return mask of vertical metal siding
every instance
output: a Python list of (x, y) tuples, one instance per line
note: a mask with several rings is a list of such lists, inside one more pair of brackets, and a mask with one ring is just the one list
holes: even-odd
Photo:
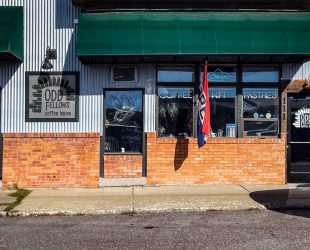
[(283, 80), (301, 80), (310, 79), (310, 61), (308, 61), (301, 64), (292, 64), (294, 63), (289, 64), (285, 64), (283, 65), (282, 76)]
[[(110, 80), (110, 66), (101, 65), (87, 66), (83, 66), (75, 55), (76, 33), (77, 27), (74, 23), (74, 19), (78, 19), (79, 9), (74, 6), (70, 0), (0, 0), (0, 6), (24, 6), (24, 62), (20, 64), (6, 65), (0, 65), (0, 84), (2, 88), (1, 111), (1, 132), (5, 133), (12, 132), (21, 132), (25, 133), (38, 132), (101, 132), (103, 121), (102, 93), (104, 88), (145, 88), (145, 131), (150, 132), (155, 131), (155, 65), (138, 65), (138, 83), (112, 83)], [(45, 52), (47, 46), (57, 49), (57, 60), (51, 60), (54, 67), (51, 71), (80, 71), (80, 91), (79, 122), (25, 122), (25, 71), (40, 71)]]

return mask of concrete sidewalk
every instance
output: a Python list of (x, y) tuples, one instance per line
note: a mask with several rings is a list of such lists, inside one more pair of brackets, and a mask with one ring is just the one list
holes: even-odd
[(290, 208), (310, 208), (310, 186), (286, 185), (277, 186), (255, 185), (204, 185), (200, 186), (159, 186), (109, 187), (94, 189), (49, 189), (33, 190), (31, 194), (23, 200), (24, 201), (7, 215), (15, 216), (68, 214), (70, 215), (83, 214), (103, 214), (145, 212), (195, 211), (220, 210), (236, 210)]
[(1, 191), (0, 189), (0, 216), (3, 216), (7, 213), (4, 211), (6, 207), (10, 204), (15, 202), (16, 200), (16, 198), (8, 195), (13, 192), (8, 191)]

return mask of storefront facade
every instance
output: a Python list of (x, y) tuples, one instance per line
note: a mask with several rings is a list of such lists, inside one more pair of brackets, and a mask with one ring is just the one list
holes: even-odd
[[(224, 12), (217, 5), (207, 10), (194, 1), (195, 9), (188, 12), (188, 6), (181, 6), (178, 11), (174, 2), (167, 11), (152, 7), (157, 2), (152, 0), (147, 11), (143, 2), (137, 1), (131, 6), (125, 3), (115, 9), (109, 1), (72, 1), (40, 0), (27, 1), (11, 0), (0, 4), (0, 11), (17, 8), (23, 21), (16, 25), (23, 30), (22, 37), (12, 39), (22, 44), (22, 55), (13, 60), (5, 60), (0, 64), (2, 159), (1, 170), (3, 187), (97, 187), (101, 185), (146, 184), (243, 184), (282, 184), (290, 181), (309, 182), (310, 168), (309, 144), (310, 110), (310, 64), (308, 60), (310, 52), (310, 14), (306, 11), (283, 11), (288, 5), (277, 11), (241, 11), (234, 6)], [(197, 148), (197, 98), (202, 69), (207, 60), (211, 119), (211, 136), (204, 147)], [(46, 59), (53, 64), (53, 69), (41, 69)], [(50, 58), (45, 57), (51, 51)]]

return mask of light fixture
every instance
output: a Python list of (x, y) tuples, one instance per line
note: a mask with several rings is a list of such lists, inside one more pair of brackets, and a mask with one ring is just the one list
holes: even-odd
[(50, 59), (57, 59), (56, 50), (57, 49), (50, 49), (49, 45), (46, 49), (45, 59), (44, 60), (41, 66), (41, 68), (46, 70), (54, 68), (53, 67), (53, 66), (51, 62), (50, 63)]

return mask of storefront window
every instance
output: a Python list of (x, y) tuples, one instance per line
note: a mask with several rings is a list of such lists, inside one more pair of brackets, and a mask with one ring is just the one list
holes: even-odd
[[(232, 64), (221, 65), (213, 64), (208, 65), (208, 78), (210, 102), (211, 137), (258, 137), (279, 136), (279, 84), (280, 74), (278, 65), (247, 65), (239, 67)], [(193, 107), (193, 88), (198, 89), (202, 75), (202, 69), (201, 65), (199, 66), (200, 74), (200, 81), (194, 77), (195, 67), (185, 66), (170, 67), (161, 65), (158, 69), (157, 75), (159, 87), (158, 92), (158, 136), (164, 137), (187, 136), (193, 136), (196, 127), (193, 127), (193, 116), (195, 118), (196, 106)]]
[(264, 118), (269, 119), (274, 118), (278, 118), (279, 103), (278, 94), (278, 88), (243, 88), (243, 118)]
[(160, 67), (158, 68), (158, 72), (157, 79), (158, 77), (158, 82), (193, 82), (195, 81), (195, 77), (194, 68), (192, 67)]
[(167, 88), (159, 87), (158, 90), (158, 136), (163, 137), (167, 136), (170, 137), (181, 136), (188, 137), (193, 135), (193, 88)]
[(210, 106), (210, 110), (211, 132), (211, 137), (236, 137), (235, 111), (236, 88), (209, 88)]
[(252, 82), (263, 82), (261, 83), (270, 82), (275, 82), (273, 83), (279, 82), (279, 71), (278, 67), (264, 66), (259, 66), (261, 67), (255, 66), (244, 66), (242, 70), (242, 81), (245, 82), (251, 83)]
[(243, 88), (243, 136), (274, 136), (278, 135), (279, 102), (278, 93), (278, 88)]
[(120, 152), (124, 153), (137, 152), (142, 152), (143, 119), (143, 98), (142, 91), (130, 90), (126, 91), (105, 91), (105, 152)]

